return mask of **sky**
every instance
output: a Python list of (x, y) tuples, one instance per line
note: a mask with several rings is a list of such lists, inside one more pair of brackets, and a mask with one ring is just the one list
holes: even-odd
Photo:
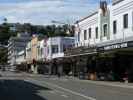
[(98, 6), (99, 0), (0, 0), (0, 22), (4, 21), (3, 20), (3, 18), (7, 18), (8, 22), (13, 22), (26, 23), (30, 23), (40, 25), (44, 25), (51, 24), (52, 19), (53, 20), (70, 24), (75, 22), (75, 21), (80, 19), (88, 15), (97, 9), (99, 5)]

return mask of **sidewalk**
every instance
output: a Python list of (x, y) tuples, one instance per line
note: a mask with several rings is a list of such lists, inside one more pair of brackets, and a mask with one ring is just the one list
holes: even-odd
[(119, 87), (124, 88), (133, 89), (133, 83), (130, 83), (118, 82), (104, 81), (98, 81), (86, 80), (82, 80), (78, 79), (80, 80), (77, 79), (76, 81), (88, 83), (99, 85), (106, 86)]

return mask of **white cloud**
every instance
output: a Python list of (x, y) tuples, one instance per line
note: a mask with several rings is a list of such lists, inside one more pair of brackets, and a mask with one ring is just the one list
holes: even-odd
[(81, 17), (86, 15), (94, 9), (97, 5), (96, 3), (89, 3), (88, 0), (39, 0), (35, 0), (33, 1), (28, 2), (12, 3), (1, 3), (0, 6), (0, 15), (3, 16), (7, 17), (8, 21), (11, 22), (20, 22), (24, 23), (25, 22), (29, 22), (35, 24), (48, 24), (52, 21), (50, 20), (56, 20), (63, 21), (70, 20), (72, 21), (77, 19)]

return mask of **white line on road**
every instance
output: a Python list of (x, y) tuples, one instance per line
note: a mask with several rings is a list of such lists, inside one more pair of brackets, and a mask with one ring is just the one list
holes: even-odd
[(55, 94), (55, 91), (50, 91), (50, 93)]
[(68, 96), (66, 95), (60, 95), (63, 97), (68, 98)]
[(71, 91), (73, 90), (67, 89), (62, 87), (51, 83), (45, 82), (44, 81), (45, 84), (56, 87), (57, 88), (61, 89), (67, 92), (71, 93), (75, 95), (80, 96), (86, 99), (91, 100), (97, 100), (95, 98), (87, 96), (77, 92)]
[(57, 90), (55, 90), (56, 93), (65, 94), (64, 92)]
[[(69, 89), (64, 88), (60, 86), (50, 83), (45, 81), (46, 82), (42, 82), (45, 84), (49, 86), (55, 87), (70, 93), (84, 98), (88, 100), (96, 100), (96, 98), (90, 97), (80, 93), (73, 91)], [(31, 80), (37, 82), (39, 81), (35, 80), (34, 80), (30, 78), (31, 79), (27, 79), (24, 81), (30, 81)]]

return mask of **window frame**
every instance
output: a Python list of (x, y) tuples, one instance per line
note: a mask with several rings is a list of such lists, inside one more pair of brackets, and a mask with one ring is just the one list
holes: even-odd
[(89, 37), (87, 38), (91, 39), (92, 35), (92, 28), (90, 28), (88, 29)]
[(129, 13), (123, 15), (123, 28), (126, 29), (127, 29), (129, 25), (128, 26), (129, 22), (128, 21), (129, 17), (128, 19), (128, 14)]
[[(103, 36), (106, 37), (108, 33), (108, 24), (106, 23), (103, 25)], [(105, 27), (106, 26), (106, 28)], [(106, 29), (106, 30), (105, 30)]]
[(117, 21), (115, 19), (113, 22), (113, 34), (116, 34), (117, 32)]
[(80, 32), (78, 32), (78, 36), (77, 37), (79, 43), (80, 40)]
[(87, 40), (87, 30), (84, 30), (84, 40)]
[(99, 38), (98, 31), (98, 27), (96, 27), (95, 30), (95, 36), (97, 40)]

